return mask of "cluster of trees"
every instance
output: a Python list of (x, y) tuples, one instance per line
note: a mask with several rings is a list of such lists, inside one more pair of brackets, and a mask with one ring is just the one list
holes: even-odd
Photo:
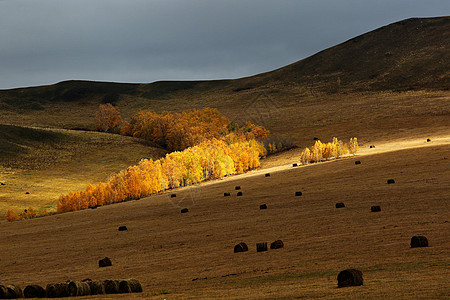
[(144, 159), (137, 165), (129, 167), (111, 176), (107, 182), (87, 186), (86, 190), (74, 192), (59, 197), (57, 208), (58, 213), (78, 210), (145, 197), (166, 190), (197, 183), (207, 180), (220, 178), (229, 175), (243, 172), (260, 166), (259, 157), (265, 154), (265, 149), (260, 142), (253, 139), (247, 140), (241, 137), (229, 145), (225, 140), (212, 139), (181, 151), (173, 152), (158, 160)]
[(302, 164), (306, 164), (312, 162), (318, 162), (329, 159), (338, 158), (344, 155), (349, 153), (354, 154), (359, 150), (359, 146), (356, 138), (351, 138), (348, 144), (346, 144), (334, 137), (331, 142), (323, 143), (318, 139), (311, 148), (307, 148), (302, 152), (300, 156), (300, 160)]
[(123, 123), (120, 113), (119, 108), (109, 103), (106, 104), (101, 104), (98, 110), (95, 115), (95, 120), (98, 131), (108, 132), (107, 131), (115, 128)]
[(137, 137), (153, 142), (158, 145), (171, 151), (181, 151), (189, 147), (195, 146), (204, 141), (212, 139), (224, 139), (229, 133), (236, 133), (246, 135), (247, 140), (254, 138), (259, 140), (269, 136), (269, 131), (260, 126), (257, 126), (249, 122), (245, 126), (240, 127), (230, 121), (225, 117), (220, 115), (217, 109), (208, 108), (202, 109), (195, 109), (178, 113), (174, 113), (164, 112), (160, 114), (146, 110), (140, 111), (133, 116), (129, 122), (125, 122), (121, 130), (121, 134)]
[(17, 215), (12, 209), (8, 210), (6, 216), (7, 221), (11, 222), (17, 220), (27, 219), (34, 218), (37, 216), (44, 216), (48, 215), (48, 213), (45, 209), (38, 212), (36, 212), (33, 208), (29, 208), (24, 210)]

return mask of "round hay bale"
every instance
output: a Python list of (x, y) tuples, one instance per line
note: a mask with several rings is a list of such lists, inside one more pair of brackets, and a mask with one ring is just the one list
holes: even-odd
[(43, 287), (42, 287), (38, 285), (30, 285), (26, 286), (23, 292), (25, 298), (45, 298), (46, 296), (46, 292)]
[(248, 247), (246, 243), (242, 242), (238, 244), (234, 247), (234, 253), (244, 252), (248, 251)]
[(297, 163), (292, 163), (294, 164), (291, 166), (296, 167), (299, 165)]
[(282, 240), (277, 240), (273, 242), (272, 242), (270, 246), (270, 249), (277, 249), (284, 248), (284, 244)]
[(337, 208), (344, 208), (345, 206), (345, 204), (341, 202), (340, 203), (336, 203), (335, 206)]
[(120, 281), (119, 286), (119, 293), (140, 293), (143, 291), (141, 283), (140, 284), (139, 280), (132, 278), (133, 279), (128, 279)]
[(176, 196), (176, 194), (171, 194), (171, 198), (177, 197)]
[(188, 208), (183, 208), (182, 210), (181, 208), (181, 213), (187, 213), (189, 211)]
[(375, 145), (370, 145), (370, 148), (375, 148)]
[(120, 281), (118, 280), (105, 280), (104, 283), (105, 293), (108, 294), (118, 294), (119, 292), (119, 285)]
[(82, 296), (91, 295), (91, 292), (89, 284), (86, 282), (80, 282), (70, 281), (67, 289), (70, 297)]
[(104, 283), (103, 281), (93, 281), (89, 279), (90, 280), (83, 280), (83, 282), (85, 282), (89, 285), (91, 293), (91, 295), (98, 295), (105, 294), (105, 290)]
[(379, 206), (371, 206), (371, 212), (380, 212), (381, 211), (381, 207)]
[(224, 193), (224, 195), (225, 197), (230, 196), (231, 196), (231, 193)]
[(262, 204), (261, 206), (260, 204), (260, 210), (267, 209), (267, 205), (266, 204)]
[(413, 236), (411, 239), (411, 248), (422, 247), (428, 247), (428, 241), (426, 237), (424, 236)]
[(7, 288), (5, 286), (1, 285), (0, 286), (0, 299), (7, 299), (11, 298), (9, 296), (9, 292)]
[(394, 184), (395, 182), (395, 180), (393, 179), (388, 179), (387, 182), (387, 184)]
[(357, 160), (356, 162), (355, 160), (355, 165), (357, 165), (361, 164), (361, 161)]
[(296, 193), (295, 191), (295, 196), (302, 196), (302, 192), (301, 191), (297, 191)]
[(269, 250), (268, 249), (267, 242), (262, 242), (264, 243), (258, 243), (256, 244), (257, 252), (261, 252)]
[(11, 284), (6, 287), (6, 288), (9, 294), (10, 299), (23, 298), (23, 293), (22, 289), (18, 286), (13, 284)]
[(239, 186), (235, 186), (235, 190), (240, 190), (242, 188)]
[(239, 192), (238, 191), (237, 196), (242, 196), (244, 194), (241, 192)]
[(427, 142), (430, 142), (432, 140), (428, 138), (427, 137)]
[(270, 177), (271, 176), (270, 173), (266, 173), (265, 176), (266, 177)]
[(107, 257), (104, 258), (100, 260), (99, 261), (99, 267), (105, 267), (112, 266), (112, 264), (111, 260)]
[(119, 226), (118, 231), (127, 231), (127, 226)]
[(337, 278), (338, 282), (338, 287), (358, 286), (363, 285), (363, 279), (362, 272), (358, 270), (354, 269), (346, 269), (348, 270), (344, 270), (339, 273)]
[(48, 284), (46, 287), (46, 293), (48, 298), (56, 298), (67, 297), (69, 296), (68, 283), (57, 283), (55, 284)]
[(312, 139), (315, 141), (319, 140), (319, 138), (315, 137)]

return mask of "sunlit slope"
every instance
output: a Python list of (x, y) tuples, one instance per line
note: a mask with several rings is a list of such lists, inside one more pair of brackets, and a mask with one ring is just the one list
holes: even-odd
[[(445, 299), (450, 289), (448, 280), (450, 261), (448, 255), (449, 243), (448, 239), (450, 216), (448, 204), (450, 148), (448, 144), (433, 145), (433, 140), (420, 148), (401, 150), (392, 146), (387, 152), (271, 172), (268, 178), (260, 171), (176, 191), (176, 197), (164, 194), (129, 202), (38, 219), (0, 224), (3, 241), (0, 245), (2, 278), (4, 282), (17, 284), (63, 282), (67, 280), (122, 278), (135, 277), (142, 281), (144, 293), (132, 297), (158, 299), (174, 297), (231, 298), (294, 297), (309, 298), (422, 298)], [(338, 289), (336, 278), (339, 271), (350, 267), (360, 269), (364, 277), (364, 286)], [(261, 253), (256, 252), (256, 242), (271, 242), (277, 239), (284, 240), (285, 248)], [(426, 235), (431, 247), (411, 249), (409, 243), (412, 235)], [(244, 241), (249, 245), (249, 252), (234, 254), (233, 246)], [(113, 267), (98, 268), (98, 260), (106, 256), (112, 259)], [(381, 205), (381, 212), (370, 213), (371, 205)], [(236, 197), (235, 185), (241, 186), (243, 197)], [(335, 209), (335, 202), (345, 202), (345, 208)], [(128, 231), (117, 231), (119, 225), (127, 225)], [(189, 213), (181, 214), (180, 208), (189, 207)], [(259, 210), (260, 204), (267, 204), (267, 210)], [(296, 198), (295, 191), (302, 191), (303, 195)], [(231, 192), (232, 197), (224, 197), (223, 192)], [(390, 178), (395, 179), (395, 184), (386, 184)], [(361, 165), (355, 165), (354, 160), (361, 160)]]

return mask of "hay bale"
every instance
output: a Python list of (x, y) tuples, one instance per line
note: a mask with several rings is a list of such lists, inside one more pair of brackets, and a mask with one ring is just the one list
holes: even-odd
[(105, 267), (112, 266), (112, 264), (111, 260), (107, 257), (104, 258), (100, 260), (99, 261), (99, 267)]
[(231, 196), (231, 193), (224, 193), (224, 195), (225, 197), (230, 196)]
[(428, 247), (428, 241), (426, 237), (424, 236), (413, 236), (411, 239), (411, 248), (422, 247)]
[(361, 163), (358, 159), (356, 162), (355, 160), (355, 165), (357, 165), (361, 164)]
[(182, 210), (181, 208), (181, 213), (187, 213), (188, 212), (188, 208), (183, 208)]
[(48, 298), (56, 298), (67, 297), (69, 296), (68, 283), (57, 283), (55, 284), (48, 284), (46, 287), (46, 293)]
[(119, 285), (120, 281), (118, 280), (105, 280), (104, 283), (105, 293), (108, 294), (118, 294), (119, 292)]
[(296, 167), (299, 165), (297, 163), (292, 163), (294, 164), (291, 166)]
[(240, 190), (242, 188), (239, 186), (235, 186), (235, 190)]
[(265, 176), (266, 177), (270, 177), (270, 173), (266, 173)]
[(237, 196), (242, 196), (244, 194), (241, 192), (239, 192), (238, 191)]
[(246, 243), (242, 242), (238, 244), (234, 247), (234, 253), (243, 252), (244, 252), (248, 251), (248, 247)]
[(8, 290), (5, 286), (1, 285), (0, 286), (0, 299), (9, 299), (9, 297), (10, 299)]
[(319, 140), (319, 138), (315, 137), (312, 139), (315, 141)]
[(428, 138), (427, 137), (427, 142), (430, 142), (432, 140)]
[(171, 198), (177, 197), (176, 196), (176, 194), (171, 194)]
[(354, 269), (346, 269), (348, 270), (344, 270), (339, 273), (337, 278), (338, 282), (338, 287), (358, 286), (363, 285), (363, 279), (362, 272), (358, 270)]
[(395, 180), (393, 179), (388, 179), (387, 182), (387, 184), (394, 184), (395, 182)]
[(105, 290), (104, 283), (103, 281), (93, 281), (89, 279), (90, 280), (83, 280), (83, 282), (85, 282), (89, 285), (91, 293), (91, 295), (98, 295), (105, 294)]
[(284, 248), (284, 244), (282, 240), (277, 240), (273, 242), (272, 242), (270, 246), (270, 249), (277, 249)]
[(370, 145), (371, 150), (373, 148), (375, 148), (375, 145)]
[(295, 196), (302, 196), (302, 192), (301, 191), (297, 191), (296, 193), (295, 191)]
[(46, 296), (46, 292), (43, 287), (42, 287), (38, 285), (30, 285), (26, 286), (23, 292), (25, 298), (45, 298)]
[(380, 212), (381, 211), (381, 207), (379, 206), (371, 206), (371, 212)]
[(91, 292), (89, 284), (86, 282), (79, 282), (71, 281), (68, 283), (68, 287), (67, 289), (70, 297), (82, 296), (91, 295)]
[(267, 205), (266, 204), (262, 204), (261, 206), (260, 204), (260, 210), (267, 209)]
[(10, 299), (23, 298), (23, 293), (22, 289), (18, 286), (13, 284), (11, 284), (6, 287), (6, 288), (9, 294)]
[(133, 279), (128, 279), (120, 281), (119, 286), (119, 293), (140, 293), (143, 291), (141, 283), (140, 284), (139, 280), (132, 278)]
[(345, 204), (341, 202), (340, 203), (336, 203), (335, 206), (337, 208), (344, 208), (345, 206)]
[(118, 231), (127, 231), (127, 226), (119, 226)]
[(268, 249), (267, 242), (262, 242), (264, 243), (258, 243), (256, 244), (257, 252), (261, 252), (269, 250)]

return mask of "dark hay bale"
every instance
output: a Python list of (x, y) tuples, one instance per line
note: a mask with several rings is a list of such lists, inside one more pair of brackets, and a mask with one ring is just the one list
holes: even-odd
[(27, 192), (24, 193), (27, 194), (27, 195), (31, 193), (27, 191)]
[(171, 194), (171, 198), (177, 197), (176, 196), (176, 194)]
[(395, 180), (393, 179), (388, 179), (387, 182), (387, 184), (394, 184), (395, 182)]
[(266, 204), (262, 204), (261, 206), (260, 204), (260, 210), (267, 209), (267, 205)]
[(120, 281), (118, 280), (105, 280), (104, 283), (105, 293), (108, 294), (118, 294), (119, 292), (119, 285)]
[(224, 193), (225, 198), (227, 196), (231, 196), (231, 194), (229, 193)]
[(82, 296), (91, 295), (91, 292), (89, 284), (86, 282), (80, 282), (70, 281), (67, 288), (69, 293), (69, 296), (74, 297), (78, 296)]
[(239, 192), (238, 191), (237, 196), (242, 196), (244, 194), (241, 192)]
[(1, 285), (0, 286), (0, 299), (7, 299), (11, 298), (9, 296), (9, 292), (7, 288), (5, 286)]
[(27, 298), (45, 298), (46, 296), (46, 292), (43, 287), (42, 287), (38, 285), (29, 285), (25, 287), (24, 292), (24, 297)]
[(338, 287), (358, 286), (363, 285), (363, 279), (362, 272), (358, 270), (354, 269), (349, 269), (342, 271), (339, 273), (337, 278), (338, 282)]
[(48, 298), (56, 298), (67, 297), (69, 296), (68, 283), (57, 283), (55, 284), (48, 284), (46, 287), (46, 293)]
[(128, 279), (120, 281), (119, 286), (119, 293), (139, 293), (143, 292), (141, 283), (136, 279)]
[(234, 247), (234, 253), (243, 252), (244, 252), (248, 251), (248, 247), (246, 243), (242, 242), (238, 244)]
[(295, 191), (295, 196), (302, 196), (302, 192), (301, 191), (297, 191), (296, 193)]
[(181, 208), (181, 213), (187, 213), (188, 212), (188, 208), (183, 208), (182, 210)]
[(291, 166), (296, 167), (299, 165), (296, 163), (295, 163)]
[(2, 186), (7, 184), (3, 182), (1, 182), (0, 185), (2, 185)]
[(282, 240), (277, 240), (273, 242), (272, 242), (270, 246), (270, 249), (275, 249), (284, 248), (284, 244)]
[(358, 160), (359, 161), (355, 161), (355, 165), (358, 165), (362, 163)]
[(315, 137), (312, 139), (315, 141), (319, 140), (319, 138)]
[(242, 188), (239, 186), (235, 186), (235, 190), (240, 190)]
[(6, 288), (9, 294), (10, 299), (23, 298), (23, 292), (21, 288), (13, 284), (9, 285)]
[(83, 282), (85, 282), (89, 285), (91, 293), (91, 295), (98, 295), (105, 294), (105, 290), (104, 283), (103, 281), (93, 281), (89, 279), (90, 280), (83, 280)]
[(428, 142), (430, 142), (432, 140), (428, 138), (427, 141)]
[(104, 258), (100, 260), (99, 261), (99, 267), (105, 267), (112, 266), (112, 264), (111, 260), (107, 257)]
[(371, 212), (380, 212), (381, 211), (381, 207), (379, 206), (372, 206), (371, 208)]
[(258, 243), (256, 244), (257, 252), (261, 252), (269, 250), (268, 249), (267, 242), (262, 242), (264, 243)]
[(270, 173), (266, 173), (265, 176), (266, 177), (270, 177)]
[(125, 226), (119, 226), (118, 231), (127, 231), (127, 227)]
[(426, 237), (424, 236), (413, 236), (411, 239), (411, 248), (422, 247), (428, 247), (428, 241)]
[(341, 202), (340, 203), (336, 203), (335, 206), (337, 208), (344, 208), (345, 206), (345, 204)]

